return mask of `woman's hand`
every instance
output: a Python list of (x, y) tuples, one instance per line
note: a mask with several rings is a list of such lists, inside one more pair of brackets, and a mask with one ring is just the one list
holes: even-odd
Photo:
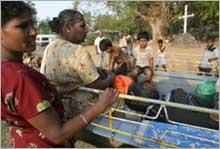
[(103, 112), (114, 103), (117, 98), (119, 94), (117, 90), (112, 88), (107, 88), (106, 90), (99, 95), (99, 100), (97, 104), (96, 104), (100, 110), (100, 112)]

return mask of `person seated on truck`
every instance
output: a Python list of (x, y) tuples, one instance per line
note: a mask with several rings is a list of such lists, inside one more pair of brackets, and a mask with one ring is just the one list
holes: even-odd
[(219, 49), (214, 45), (215, 41), (215, 38), (213, 37), (208, 37), (207, 40), (207, 45), (205, 49), (204, 50), (203, 57), (201, 62), (198, 67), (199, 71), (201, 71), (197, 74), (199, 75), (203, 75), (204, 74), (210, 76), (212, 75), (210, 74), (213, 70), (214, 66), (215, 67), (217, 68), (215, 68), (216, 70), (214, 71), (218, 71), (219, 68), (216, 67), (217, 65), (218, 65), (219, 57)]
[(109, 59), (109, 64), (108, 68), (109, 70), (114, 72), (117, 75), (126, 75), (128, 71), (129, 71), (131, 67), (131, 62), (130, 64), (129, 59), (128, 57), (122, 49), (118, 47), (115, 47), (113, 46), (111, 41), (107, 39), (103, 39), (100, 43), (100, 45), (99, 46), (101, 51), (109, 53), (110, 58)]

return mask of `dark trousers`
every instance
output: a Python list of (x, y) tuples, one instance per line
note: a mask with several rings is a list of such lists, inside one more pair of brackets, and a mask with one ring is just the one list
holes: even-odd
[(124, 63), (116, 70), (115, 69), (115, 74), (118, 75), (126, 75), (128, 71), (127, 65), (128, 64)]

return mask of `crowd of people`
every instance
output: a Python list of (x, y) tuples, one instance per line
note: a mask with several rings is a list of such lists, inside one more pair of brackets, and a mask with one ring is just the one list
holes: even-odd
[[(151, 44), (152, 40), (151, 40), (148, 32), (141, 32), (137, 34), (137, 38), (139, 45), (135, 47), (134, 46), (134, 40), (132, 36), (127, 34), (126, 32), (120, 32), (119, 35), (119, 39), (118, 46), (114, 47), (115, 50), (109, 50), (111, 51), (104, 49), (100, 52), (98, 53), (102, 53), (101, 60), (102, 61), (104, 60), (103, 53), (111, 53), (108, 55), (112, 56), (112, 53), (116, 53), (116, 51), (121, 54), (117, 56), (117, 59), (122, 59), (120, 58), (121, 56), (123, 60), (124, 59), (126, 54), (126, 63), (130, 63), (131, 64), (126, 66), (130, 67), (125, 69), (125, 65), (123, 65), (124, 73), (132, 67), (139, 66), (143, 68), (146, 66), (150, 66), (153, 70), (158, 71), (158, 68), (162, 67), (161, 72), (162, 70), (166, 72), (167, 72), (167, 65), (169, 65), (167, 61), (166, 48), (165, 43), (164, 45), (164, 40), (160, 39), (157, 40), (157, 45), (158, 49), (156, 54), (156, 58), (154, 58), (153, 51)], [(219, 71), (219, 50), (215, 45), (215, 43), (216, 39), (212, 36), (208, 36), (206, 40), (207, 44), (203, 51), (201, 61), (198, 66), (198, 71), (199, 71), (198, 75), (202, 75), (211, 76), (213, 75), (218, 77)], [(100, 34), (96, 39), (94, 44), (96, 48), (97, 43), (100, 47), (101, 40), (105, 39), (102, 45), (105, 43), (106, 44), (107, 39), (103, 36), (103, 32), (98, 33)], [(112, 41), (108, 41), (109, 45), (109, 46), (113, 47), (111, 42), (111, 45), (110, 42)], [(106, 66), (100, 65), (97, 66), (101, 67), (105, 67)], [(108, 65), (112, 65), (110, 60)], [(109, 70), (113, 70), (112, 68), (108, 67)], [(113, 66), (117, 67), (116, 65)]]
[[(31, 147), (74, 147), (74, 143), (69, 140), (80, 130), (84, 128), (87, 124), (114, 104), (120, 92), (125, 94), (138, 88), (141, 90), (144, 88), (154, 95), (158, 95), (156, 88), (152, 81), (154, 73), (154, 67), (153, 50), (148, 44), (150, 38), (148, 32), (145, 31), (138, 33), (137, 37), (139, 44), (135, 49), (133, 45), (132, 35), (120, 34), (119, 46), (115, 47), (110, 40), (104, 38), (101, 32), (94, 43), (97, 53), (100, 57), (99, 68), (96, 67), (89, 53), (84, 47), (80, 45), (86, 37), (87, 32), (86, 23), (82, 14), (76, 10), (66, 9), (60, 12), (58, 16), (49, 21), (50, 29), (58, 35), (58, 38), (53, 41), (46, 47), (42, 60), (40, 72), (39, 72), (24, 64), (23, 59), (24, 54), (32, 52), (36, 49), (36, 38), (37, 32), (34, 23), (35, 10), (25, 2), (21, 1), (5, 1), (1, 3), (1, 30), (2, 38), (1, 45), (2, 49), (1, 64), (1, 114), (1, 119), (7, 121), (11, 126), (11, 138), (13, 147), (18, 148)], [(156, 68), (162, 66), (167, 72), (165, 54), (165, 47), (162, 40), (158, 39), (158, 54)], [(82, 92), (77, 89), (82, 86), (97, 89), (104, 90), (100, 95), (95, 94)], [(216, 48), (208, 44), (207, 48), (208, 62), (216, 60), (213, 56), (217, 56)], [(103, 52), (107, 52), (110, 56), (108, 69), (101, 68), (104, 59)], [(146, 76), (144, 83), (140, 88), (136, 85), (138, 76), (142, 74)], [(92, 106), (88, 103), (97, 102)], [(210, 54), (213, 50), (216, 54)], [(123, 84), (125, 80), (126, 85)]]

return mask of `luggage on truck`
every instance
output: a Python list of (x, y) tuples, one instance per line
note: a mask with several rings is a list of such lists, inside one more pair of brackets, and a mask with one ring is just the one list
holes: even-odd
[[(168, 107), (166, 108), (167, 110), (169, 119), (173, 121), (178, 122), (184, 123), (197, 126), (209, 128), (214, 129), (219, 129), (218, 124), (217, 122), (212, 120), (209, 115), (208, 113), (205, 113), (188, 110), (180, 109), (178, 108)], [(173, 102), (183, 104), (196, 106), (201, 107), (209, 108), (213, 108), (214, 104), (210, 105), (209, 101), (203, 100), (196, 96), (186, 92), (182, 89), (176, 89), (172, 91), (171, 92), (169, 102)]]

